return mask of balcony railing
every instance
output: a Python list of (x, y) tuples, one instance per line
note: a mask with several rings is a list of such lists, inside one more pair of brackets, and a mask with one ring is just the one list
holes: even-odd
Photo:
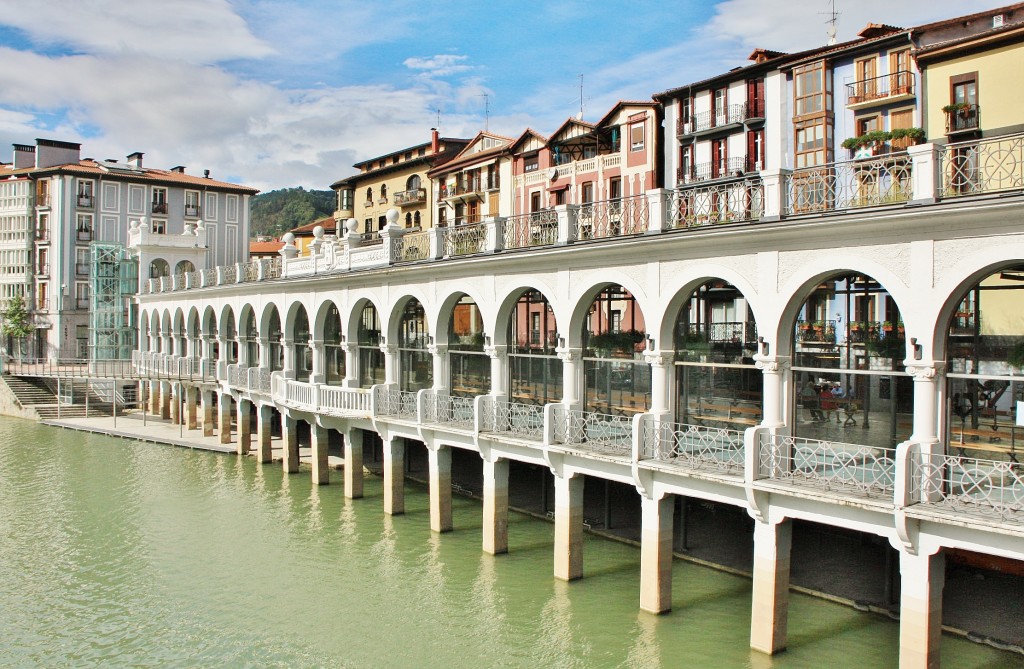
[(721, 109), (712, 110), (695, 113), (689, 118), (680, 118), (677, 124), (677, 135), (683, 136), (713, 130), (720, 127), (743, 123), (747, 118), (747, 104), (730, 104)]
[(755, 321), (735, 322), (690, 323), (687, 331), (689, 335), (700, 338), (700, 340), (712, 343), (752, 343), (757, 341), (757, 330)]
[(374, 410), (377, 415), (390, 416), (407, 420), (415, 420), (418, 414), (417, 401), (417, 393), (384, 386), (376, 386), (374, 390), (375, 394), (375, 403)]
[(648, 199), (645, 195), (594, 202), (580, 205), (577, 215), (577, 230), (576, 239), (585, 240), (633, 235), (643, 233), (648, 229), (650, 216)]
[(787, 177), (788, 191), (786, 214), (812, 213), (907, 202), (912, 194), (912, 164), (904, 151), (880, 157), (833, 163), (795, 170)]
[(847, 106), (852, 107), (868, 106), (873, 103), (881, 103), (888, 102), (903, 96), (911, 97), (915, 95), (915, 75), (912, 71), (901, 70), (893, 73), (855, 81), (846, 84), (847, 96)]
[(674, 229), (700, 227), (713, 224), (751, 221), (760, 219), (763, 213), (764, 200), (763, 183), (759, 176), (736, 181), (708, 183), (699, 185), (689, 185), (678, 188), (672, 195), (667, 227)]
[(617, 416), (601, 413), (573, 410), (562, 412), (565, 427), (556, 430), (556, 438), (564, 445), (585, 450), (614, 455), (630, 455), (632, 448), (632, 417)]
[(79, 195), (77, 198), (77, 206), (84, 208), (92, 208), (94, 203), (94, 198), (91, 196)]
[(512, 216), (505, 219), (504, 230), (504, 249), (516, 249), (556, 244), (558, 232), (558, 222), (557, 213), (553, 210), (546, 210), (531, 213)]
[(426, 202), (426, 189), (422, 188), (415, 189), (397, 192), (394, 195), (394, 204), (397, 206), (409, 206), (422, 204)]
[(457, 182), (451, 185), (443, 184), (440, 187), (440, 195), (441, 199), (445, 199), (457, 197), (476, 196), (477, 198), (481, 197), (481, 184), (479, 180), (473, 180), (465, 182)]
[(92, 230), (78, 230), (76, 235), (78, 241), (92, 241)]
[(643, 440), (640, 454), (643, 459), (653, 459), (682, 466), (688, 469), (711, 470), (733, 474), (742, 474), (745, 461), (744, 438), (743, 432), (728, 429), (682, 424), (651, 419), (644, 422)]
[(468, 224), (442, 228), (442, 239), (444, 251), (444, 255), (449, 257), (482, 253), (486, 250), (486, 228), (479, 224)]
[(201, 208), (197, 205), (192, 205), (186, 204), (184, 210), (184, 216), (190, 218), (197, 218), (201, 216)]
[(430, 233), (426, 232), (412, 232), (403, 235), (395, 241), (394, 254), (394, 258), (396, 262), (408, 262), (426, 260), (430, 258)]
[(542, 441), (544, 432), (544, 407), (540, 405), (531, 405), (505, 401), (501, 399), (485, 396), (481, 402), (481, 431), (506, 434), (515, 437), (520, 437), (534, 441)]
[(1024, 188), (1024, 133), (946, 145), (942, 150), (943, 197), (949, 197), (1001, 191)]
[(90, 264), (88, 263), (75, 263), (75, 271), (76, 275), (81, 276), (89, 276)]
[(813, 343), (836, 344), (836, 320), (825, 320), (811, 321), (797, 320), (798, 341), (806, 343)]
[(154, 214), (167, 214), (167, 202), (152, 202), (151, 207), (151, 212)]
[(775, 480), (796, 486), (815, 488), (828, 491), (837, 491), (870, 498), (892, 498), (895, 478), (895, 449), (802, 438), (771, 433), (766, 430), (758, 430), (758, 478)]
[(911, 498), (926, 505), (950, 511), (958, 516), (967, 514), (992, 518), (1002, 522), (1024, 522), (1024, 464), (1011, 461), (1000, 461), (970, 458), (951, 455), (916, 453), (911, 456)]
[(37, 263), (35, 267), (35, 273), (38, 275), (49, 275), (49, 267), (48, 263)]
[(961, 108), (945, 111), (946, 123), (946, 135), (962, 132), (968, 132), (977, 131), (980, 127), (980, 107), (976, 104), (969, 104)]

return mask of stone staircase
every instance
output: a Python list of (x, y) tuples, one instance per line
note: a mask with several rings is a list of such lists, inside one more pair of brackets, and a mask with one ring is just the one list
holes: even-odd
[[(59, 418), (86, 417), (85, 396), (87, 385), (84, 381), (73, 382), (73, 404), (58, 406), (57, 398), (53, 389), (57, 382), (46, 378), (36, 377), (3, 375), (3, 381), (15, 396), (23, 408), (33, 410), (41, 420), (55, 420)], [(113, 416), (111, 403), (101, 400), (89, 389), (88, 417)]]

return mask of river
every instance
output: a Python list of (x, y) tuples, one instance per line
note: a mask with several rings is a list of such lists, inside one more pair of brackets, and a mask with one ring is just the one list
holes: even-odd
[[(455, 532), (439, 536), (430, 532), (426, 487), (407, 484), (405, 516), (384, 516), (380, 479), (367, 477), (365, 499), (345, 501), (340, 483), (313, 487), (307, 473), (285, 476), (278, 465), (260, 467), (253, 459), (122, 440), (47, 427), (19, 419), (0, 418), (0, 666), (7, 667), (538, 667), (752, 667), (757, 669), (897, 667), (898, 624), (883, 618), (796, 593), (791, 597), (788, 651), (773, 658), (749, 651), (750, 581), (678, 560), (673, 574), (674, 611), (659, 617), (638, 609), (639, 550), (591, 535), (585, 539), (585, 579), (567, 584), (552, 578), (553, 525), (529, 516), (510, 514), (509, 555), (490, 557), (480, 549), (481, 507), (476, 499), (454, 499)], [(1024, 665), (1022, 658), (946, 635), (942, 647), (943, 667), (1008, 667)]]

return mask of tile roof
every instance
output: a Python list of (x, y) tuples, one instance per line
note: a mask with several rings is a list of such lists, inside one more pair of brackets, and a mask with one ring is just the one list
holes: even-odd
[(153, 181), (184, 186), (191, 186), (222, 189), (252, 194), (258, 193), (259, 189), (173, 171), (151, 168), (135, 168), (128, 170), (113, 168), (107, 163), (90, 159), (84, 159), (74, 163), (59, 164), (44, 168), (28, 167), (15, 170), (9, 165), (0, 165), (0, 175), (25, 176), (43, 175), (53, 173), (68, 173), (107, 178), (118, 178), (129, 180)]

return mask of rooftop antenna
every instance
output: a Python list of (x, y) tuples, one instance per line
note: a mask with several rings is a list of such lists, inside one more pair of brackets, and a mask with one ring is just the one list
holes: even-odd
[(580, 87), (580, 107), (579, 112), (577, 116), (577, 120), (582, 120), (584, 112), (583, 73), (579, 73)]
[(818, 12), (829, 17), (826, 22), (829, 26), (827, 29), (827, 33), (829, 37), (828, 45), (832, 45), (836, 44), (837, 26), (838, 17), (842, 14), (836, 10), (835, 0), (829, 0), (830, 11), (824, 12)]
[(440, 128), (440, 108), (436, 108), (436, 116), (437, 120), (435, 125), (439, 130)]
[(487, 93), (476, 95), (476, 97), (483, 97), (485, 100), (485, 132), (489, 130), (489, 94)]

